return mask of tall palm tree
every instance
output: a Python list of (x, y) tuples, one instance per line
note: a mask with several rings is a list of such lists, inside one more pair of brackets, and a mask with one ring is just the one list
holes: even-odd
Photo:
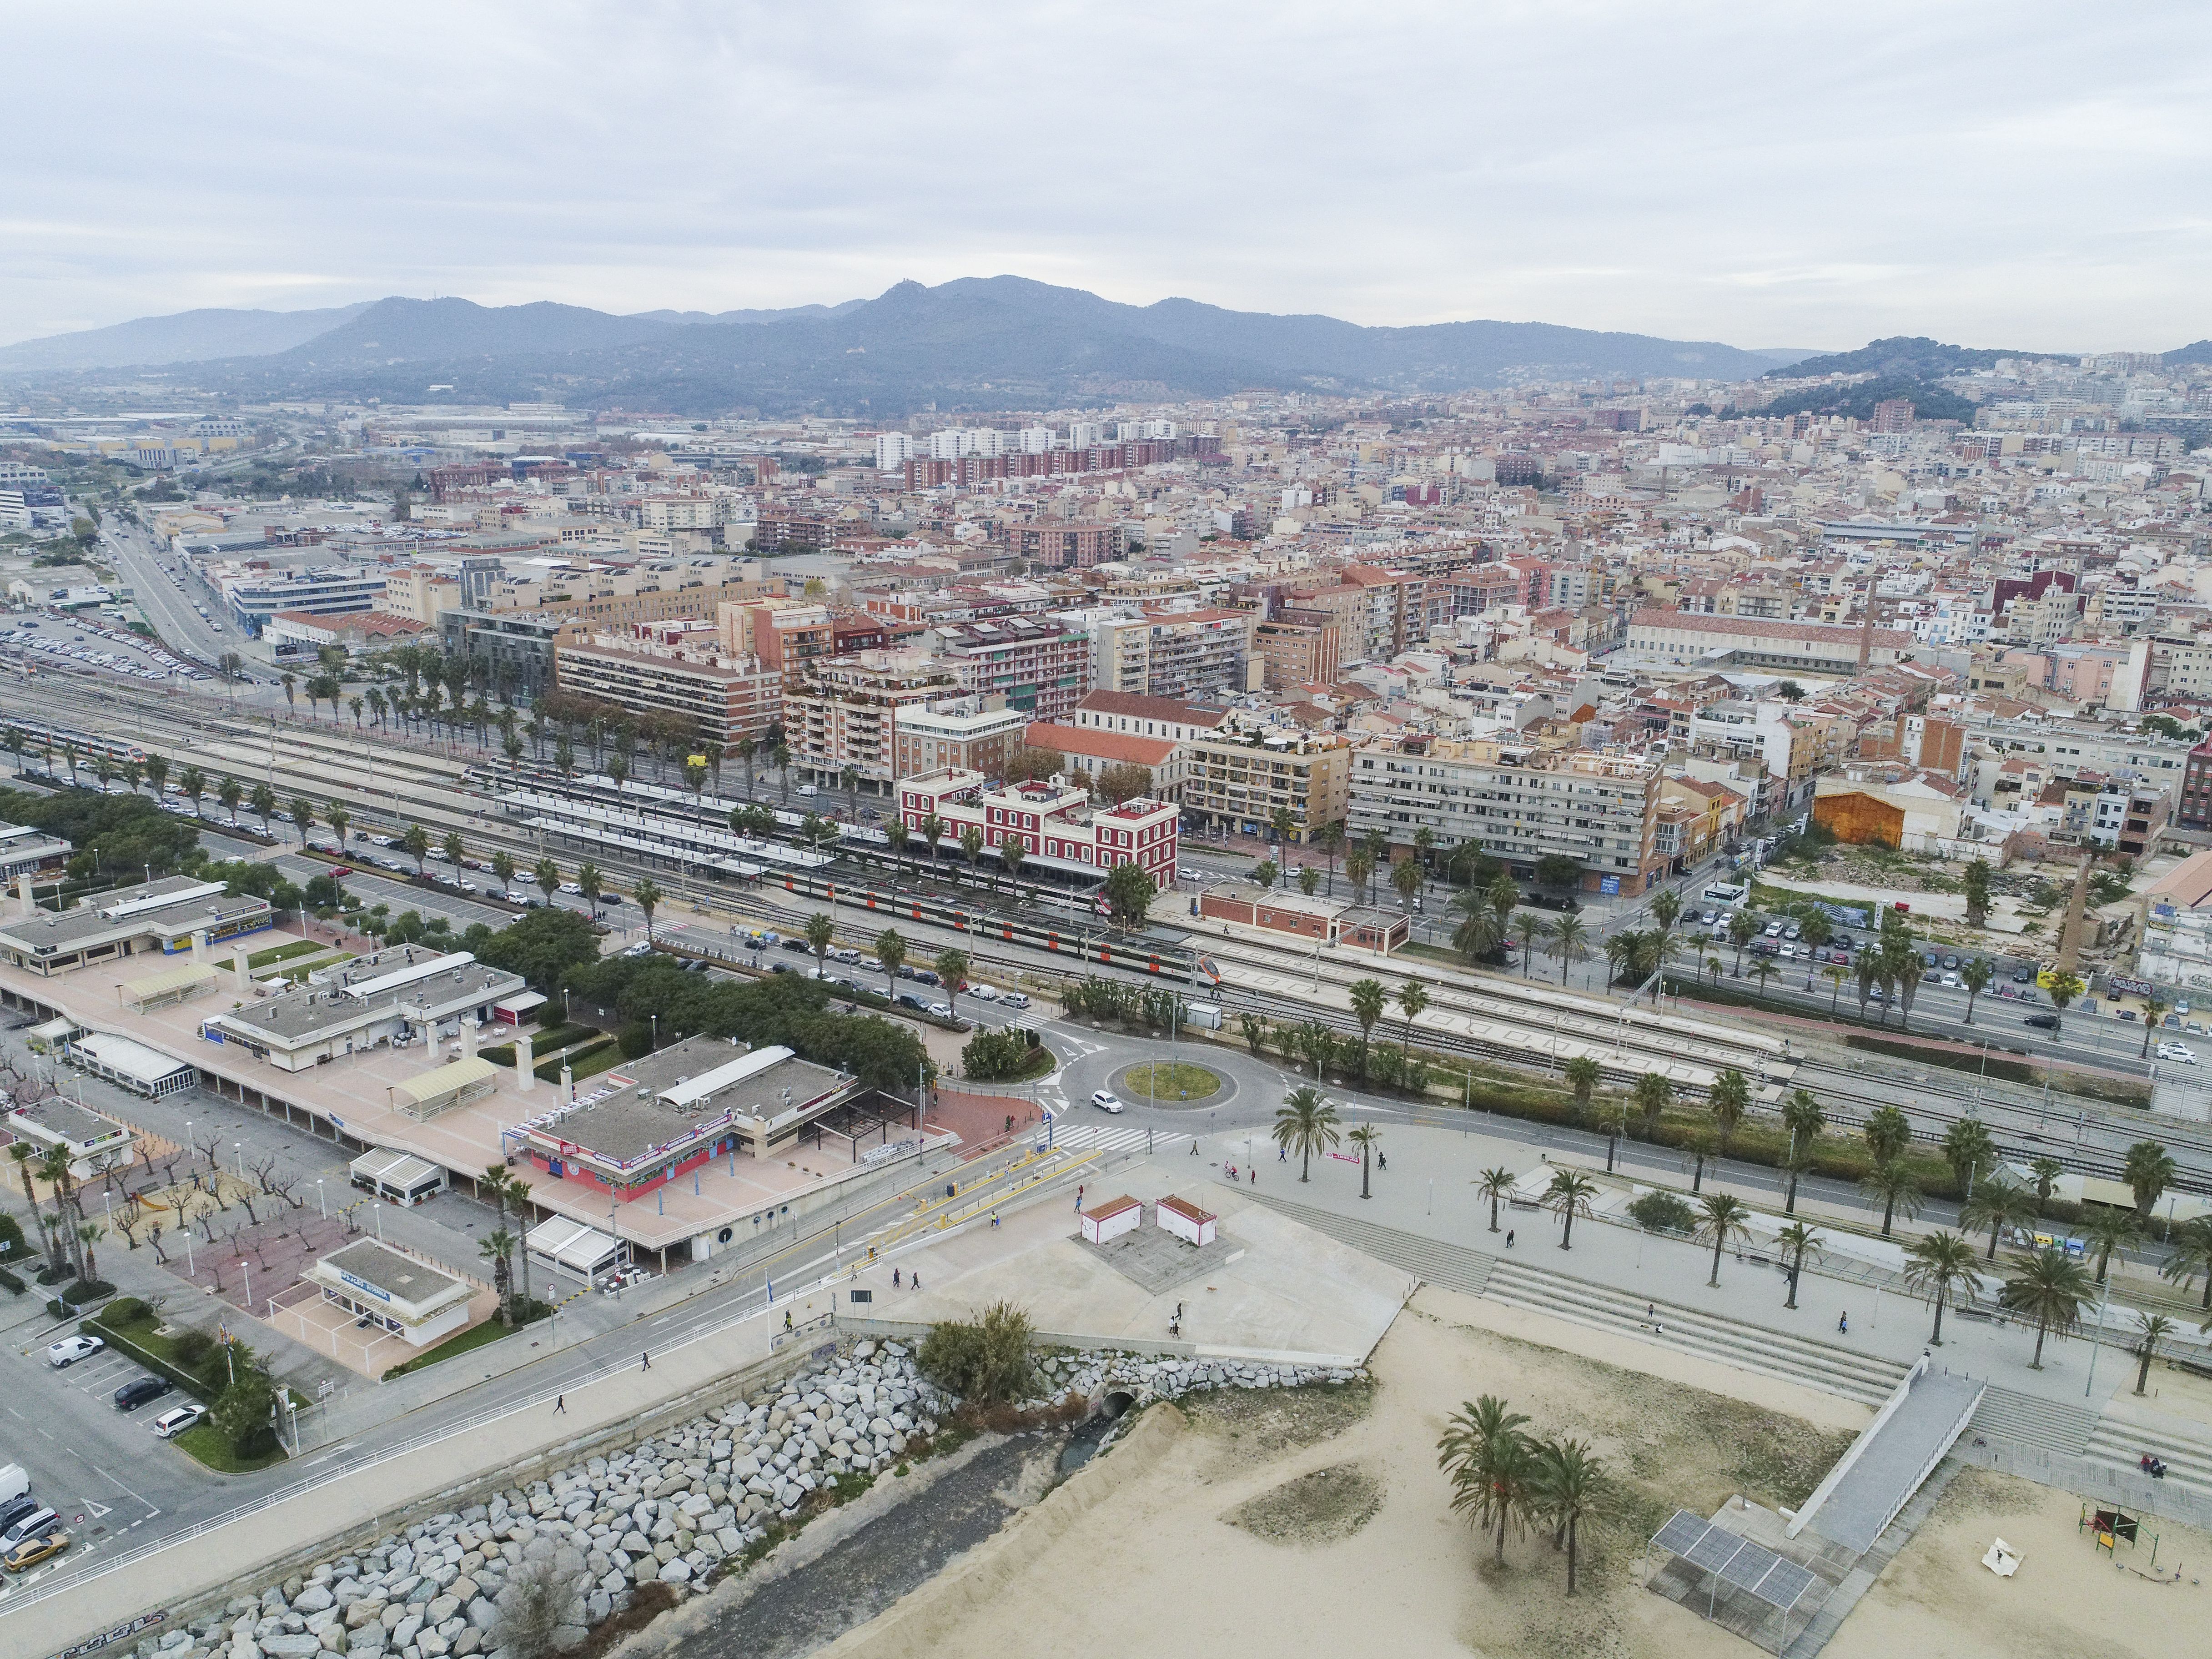
[(640, 880), (634, 891), (634, 897), (644, 917), (647, 929), (648, 943), (652, 942), (654, 912), (664, 895), (649, 876)]
[(1381, 1130), (1370, 1123), (1362, 1123), (1346, 1133), (1346, 1140), (1358, 1149), (1362, 1177), (1361, 1196), (1364, 1200), (1370, 1197), (1370, 1172), (1373, 1149), (1379, 1145), (1382, 1137)]
[(1715, 1122), (1717, 1138), (1717, 1156), (1724, 1158), (1729, 1139), (1750, 1109), (1750, 1086), (1747, 1076), (1737, 1067), (1726, 1067), (1717, 1073), (1709, 1092), (1709, 1107)]
[(1552, 926), (1551, 951), (1560, 960), (1562, 988), (1568, 983), (1569, 970), (1574, 963), (1588, 960), (1591, 953), (1589, 944), (1589, 933), (1587, 925), (1577, 915), (1568, 914), (1560, 917)]
[(1347, 878), (1356, 895), (1363, 895), (1375, 867), (1374, 855), (1364, 847), (1355, 847), (1345, 854), (1345, 862)]
[(1302, 1160), (1301, 1182), (1310, 1181), (1310, 1156), (1316, 1151), (1333, 1147), (1340, 1142), (1338, 1109), (1315, 1087), (1303, 1085), (1291, 1091), (1275, 1117), (1272, 1137), (1279, 1146), (1298, 1153)]
[[(502, 1163), (488, 1165), (477, 1184), (482, 1194), (494, 1200), (497, 1214), (494, 1238), (505, 1236), (509, 1193), (507, 1171)], [(509, 1288), (503, 1281), (498, 1287), (500, 1293), (499, 1314), (502, 1323), (512, 1326), (513, 1309)], [(503, 1255), (495, 1263), (501, 1268), (501, 1279), (505, 1279)], [(487, 1248), (483, 1253), (491, 1255)]]
[(816, 955), (817, 963), (817, 978), (823, 976), (826, 966), (826, 955), (834, 942), (835, 923), (827, 913), (817, 912), (810, 915), (805, 926), (803, 936), (809, 949)]
[(1586, 1441), (1545, 1440), (1536, 1446), (1532, 1499), (1555, 1527), (1555, 1540), (1565, 1547), (1567, 1595), (1577, 1592), (1579, 1523), (1585, 1515), (1607, 1508), (1613, 1495), (1611, 1478)]
[[(1471, 962), (1495, 952), (1507, 937), (1507, 927), (1484, 891), (1469, 887), (1454, 894), (1448, 910), (1457, 921), (1452, 938), (1453, 948)], [(1356, 849), (1346, 857), (1347, 873), (1358, 883), (1366, 871), (1364, 851)]]
[(1410, 1041), (1415, 1020), (1429, 1005), (1431, 1000), (1425, 986), (1419, 980), (1409, 978), (1401, 985), (1397, 1000), (1404, 1021), (1405, 1029), (1401, 1044), (1401, 1057), (1409, 1054)]
[(1328, 896), (1333, 898), (1334, 871), (1337, 860), (1343, 849), (1345, 838), (1345, 823), (1340, 818), (1322, 826), (1316, 836), (1328, 859)]
[(2100, 1205), (2089, 1207), (2081, 1224), (2085, 1244), (2097, 1256), (2096, 1284), (2105, 1284), (2112, 1255), (2141, 1237), (2142, 1228), (2133, 1212)]
[(179, 775), (179, 782), (182, 793), (191, 802), (196, 819), (202, 816), (201, 795), (205, 785), (205, 774), (198, 765), (187, 765)]
[(2201, 1308), (2212, 1313), (2212, 1217), (2199, 1217), (2177, 1229), (2170, 1243), (2169, 1254), (2160, 1269), (2160, 1275), (2186, 1290), (2192, 1279), (2202, 1276), (2205, 1282)]
[(1809, 1165), (1813, 1148), (1826, 1123), (1825, 1112), (1810, 1090), (1797, 1088), (1785, 1099), (1781, 1110), (1782, 1121), (1790, 1138), (1784, 1166), (1790, 1178), (1784, 1213), (1794, 1213), (1800, 1173)]
[(1729, 938), (1735, 949), (1735, 957), (1733, 971), (1737, 977), (1741, 975), (1741, 959), (1744, 950), (1760, 931), (1757, 921), (1749, 911), (1741, 909), (1732, 913), (1728, 922)]
[(2137, 1222), (2148, 1225), (2152, 1208), (2179, 1173), (2176, 1162), (2159, 1141), (2145, 1139), (2131, 1145), (2125, 1155), (2123, 1176), (2133, 1191)]
[(933, 811), (924, 817), (919, 827), (921, 835), (928, 848), (933, 875), (936, 870), (938, 844), (948, 828), (946, 822)]
[(898, 973), (905, 960), (907, 949), (906, 941), (895, 929), (887, 928), (875, 939), (874, 954), (886, 973), (887, 981), (886, 997), (895, 997)]
[(1971, 1304), (1981, 1289), (1983, 1279), (1976, 1268), (1974, 1248), (1966, 1238), (1939, 1228), (1913, 1241), (1905, 1249), (1905, 1280), (1908, 1285), (1929, 1296), (1936, 1307), (1930, 1346), (1942, 1346), (1942, 1328), (1944, 1309), (1956, 1290), (1963, 1289), (1966, 1301)]
[(1363, 1058), (1374, 1026), (1380, 1020), (1387, 1006), (1387, 990), (1381, 982), (1370, 976), (1353, 982), (1348, 991), (1351, 1009), (1360, 1028)]
[(1486, 1395), (1450, 1416), (1438, 1443), (1439, 1466), (1449, 1476), (1455, 1492), (1451, 1506), (1456, 1513), (1471, 1514), (1486, 1533), (1495, 1527), (1498, 1561), (1502, 1565), (1507, 1529), (1522, 1517), (1524, 1500), (1534, 1473), (1534, 1459), (1523, 1431), (1527, 1415), (1510, 1411), (1504, 1399)]
[(1808, 1223), (1794, 1221), (1781, 1228), (1778, 1234), (1778, 1243), (1789, 1259), (1787, 1309), (1796, 1310), (1799, 1281), (1807, 1257), (1820, 1255), (1821, 1237)]
[(1861, 1133), (1872, 1158), (1877, 1163), (1899, 1158), (1911, 1142), (1911, 1123), (1902, 1110), (1893, 1105), (1883, 1105), (1870, 1112)]
[(1553, 936), (1553, 927), (1549, 921), (1531, 912), (1522, 912), (1515, 919), (1520, 943), (1525, 979), (1531, 975), (1534, 957)]
[(2166, 1315), (2138, 1311), (2136, 1351), (2139, 1362), (2138, 1377), (2134, 1392), (2139, 1397), (2146, 1394), (2148, 1371), (2160, 1343), (2179, 1328)]
[(1969, 993), (1965, 1022), (1972, 1025), (1975, 1000), (1991, 981), (1995, 975), (1995, 965), (1985, 957), (1969, 958), (1960, 969), (1960, 981)]
[(1918, 1212), (1921, 1192), (1919, 1182), (1901, 1158), (1891, 1157), (1875, 1163), (1860, 1180), (1861, 1191), (1870, 1200), (1884, 1206), (1881, 1237), (1889, 1237), (1895, 1215), (1901, 1210), (1909, 1220)]
[(2057, 1243), (2015, 1258), (2014, 1272), (2000, 1290), (1999, 1300), (2002, 1306), (2036, 1320), (2037, 1339), (2031, 1369), (2041, 1369), (2040, 1358), (2047, 1334), (2054, 1329), (2063, 1335), (2077, 1328), (2082, 1307), (2093, 1297), (2087, 1268)]
[(956, 948), (947, 948), (939, 951), (933, 958), (933, 966), (941, 979), (948, 998), (948, 1006), (957, 1018), (957, 998), (965, 983), (971, 963), (968, 952)]
[(1564, 1166), (1556, 1170), (1542, 1200), (1547, 1206), (1559, 1212), (1562, 1218), (1563, 1230), (1559, 1249), (1570, 1250), (1572, 1223), (1577, 1214), (1589, 1215), (1593, 1201), (1600, 1188), (1589, 1176)]
[(1748, 1221), (1751, 1212), (1741, 1199), (1723, 1192), (1702, 1196), (1694, 1228), (1694, 1236), (1711, 1238), (1714, 1249), (1709, 1286), (1717, 1288), (1719, 1267), (1723, 1251), (1728, 1243), (1749, 1237)]
[[(1602, 1079), (1601, 1066), (1595, 1058), (1586, 1054), (1568, 1060), (1563, 1068), (1563, 1078), (1572, 1091), (1577, 1121), (1586, 1118), (1595, 1091)], [(1609, 1155), (1608, 1170), (1612, 1166)]]
[(2004, 1230), (2034, 1220), (2039, 1208), (2030, 1191), (2008, 1182), (1993, 1178), (1982, 1182), (1960, 1209), (1960, 1224), (1963, 1230), (1978, 1231), (1986, 1226), (1990, 1236), (1986, 1260), (1994, 1263)]
[(1489, 1230), (1493, 1234), (1500, 1231), (1499, 1203), (1510, 1194), (1516, 1180), (1515, 1172), (1502, 1167), (1493, 1167), (1483, 1171), (1476, 1184), (1479, 1198), (1487, 1200), (1491, 1211)]
[(1638, 1079), (1634, 1089), (1636, 1102), (1644, 1116), (1646, 1140), (1654, 1139), (1662, 1114), (1673, 1100), (1674, 1086), (1670, 1079), (1658, 1072), (1646, 1072)]

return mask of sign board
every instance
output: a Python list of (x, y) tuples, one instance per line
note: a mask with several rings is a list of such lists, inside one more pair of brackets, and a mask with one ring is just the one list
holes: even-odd
[(1601, 878), (1601, 893), (1610, 896), (1617, 896), (1620, 890), (1620, 880), (1617, 875), (1607, 875)]
[(349, 1285), (365, 1293), (388, 1304), (393, 1300), (390, 1293), (342, 1269), (337, 1269), (338, 1276)]
[(1826, 902), (1815, 902), (1813, 908), (1839, 925), (1863, 929), (1872, 925), (1869, 912), (1863, 908), (1842, 905)]

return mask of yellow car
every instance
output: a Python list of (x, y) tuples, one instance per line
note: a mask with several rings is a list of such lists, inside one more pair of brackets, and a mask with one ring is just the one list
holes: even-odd
[(21, 1573), (61, 1553), (70, 1547), (71, 1540), (65, 1532), (55, 1531), (24, 1539), (0, 1558), (0, 1563), (9, 1573)]

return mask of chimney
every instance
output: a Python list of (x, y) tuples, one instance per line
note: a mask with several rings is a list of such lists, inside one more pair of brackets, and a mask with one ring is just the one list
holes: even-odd
[(535, 1081), (532, 1062), (533, 1037), (528, 1030), (519, 1030), (514, 1042), (516, 1082), (519, 1091), (528, 1092), (533, 1089)]
[[(249, 968), (250, 945), (243, 941), (233, 945), (233, 969), (236, 990), (241, 995), (252, 995), (254, 982)], [(196, 933), (195, 937), (196, 945), (204, 934)]]
[(27, 919), (34, 914), (35, 903), (33, 894), (33, 877), (30, 872), (22, 872), (17, 876), (16, 882), (18, 896), (21, 906), (21, 915)]

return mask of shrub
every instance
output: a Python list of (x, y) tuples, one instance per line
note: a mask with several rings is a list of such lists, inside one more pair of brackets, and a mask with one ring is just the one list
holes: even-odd
[(113, 1295), (114, 1286), (106, 1281), (79, 1279), (73, 1282), (63, 1291), (61, 1300), (73, 1308)]
[(1020, 1030), (1012, 1029), (997, 1031), (980, 1030), (962, 1048), (961, 1062), (965, 1075), (981, 1081), (1019, 1078), (1030, 1071), (1032, 1049), (1028, 1033)]
[(180, 1332), (171, 1340), (170, 1350), (176, 1364), (195, 1371), (205, 1362), (216, 1346), (210, 1333), (195, 1328), (188, 1328)]
[(933, 1326), (916, 1356), (922, 1371), (939, 1385), (973, 1407), (989, 1407), (1020, 1397), (1030, 1374), (1030, 1345), (1033, 1328), (1026, 1312), (1002, 1301), (968, 1322), (945, 1321)]
[(102, 1322), (117, 1327), (141, 1322), (151, 1317), (151, 1311), (147, 1304), (136, 1297), (118, 1297), (110, 1302), (103, 1311)]
[(1692, 1210), (1686, 1200), (1675, 1194), (1654, 1191), (1638, 1198), (1628, 1206), (1630, 1214), (1648, 1231), (1689, 1233), (1693, 1224)]
[(628, 1024), (620, 1034), (619, 1043), (622, 1054), (625, 1058), (638, 1059), (651, 1052), (653, 1045), (653, 1035), (650, 1024), (639, 1020)]
[(0, 1286), (3, 1286), (12, 1293), (18, 1295), (23, 1294), (27, 1288), (22, 1279), (14, 1273), (5, 1269), (0, 1269)]
[(21, 1224), (11, 1213), (0, 1212), (0, 1258), (12, 1258), (24, 1249), (25, 1241)]
[(270, 1420), (274, 1401), (273, 1385), (266, 1375), (249, 1366), (219, 1396), (210, 1416), (212, 1425), (229, 1443), (239, 1458), (260, 1456), (276, 1447), (276, 1436)]

